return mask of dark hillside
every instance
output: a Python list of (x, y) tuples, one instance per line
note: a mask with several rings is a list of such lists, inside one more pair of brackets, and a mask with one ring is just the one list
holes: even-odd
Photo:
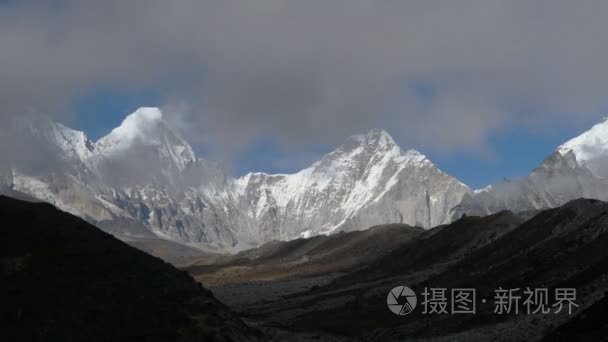
[(264, 340), (260, 334), (246, 325), (208, 291), (194, 281), (186, 272), (180, 271), (159, 259), (133, 248), (82, 220), (44, 203), (31, 203), (0, 196), (0, 340), (5, 341), (238, 341)]

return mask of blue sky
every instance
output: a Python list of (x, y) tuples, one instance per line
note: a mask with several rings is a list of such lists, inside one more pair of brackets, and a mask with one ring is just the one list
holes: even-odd
[(587, 130), (601, 119), (599, 115), (596, 120), (587, 120), (566, 125), (557, 125), (543, 132), (532, 132), (522, 127), (513, 127), (490, 137), (489, 144), (493, 155), (482, 155), (463, 151), (449, 154), (422, 152), (444, 171), (456, 177), (463, 182), (473, 188), (481, 188), (504, 179), (515, 179), (525, 177), (561, 144)]
[[(489, 140), (489, 153), (482, 153), (465, 150), (446, 152), (427, 150), (423, 147), (413, 147), (419, 150), (444, 171), (452, 175), (473, 188), (479, 188), (506, 178), (513, 179), (523, 177), (532, 170), (559, 145), (585, 131), (604, 116), (599, 115), (574, 122), (555, 124), (551, 127), (545, 126), (543, 130), (533, 132), (525, 127), (511, 127), (497, 134), (492, 135)], [(85, 131), (90, 138), (95, 140), (106, 134), (113, 128), (119, 125), (125, 116), (142, 106), (160, 106), (162, 101), (159, 95), (152, 91), (124, 92), (108, 89), (98, 89), (87, 96), (83, 96), (74, 104), (75, 120), (73, 124), (75, 128)], [(234, 172), (240, 174), (252, 171), (261, 171), (271, 173), (287, 173), (294, 172), (313, 162), (320, 156), (332, 150), (337, 146), (319, 145), (307, 146), (287, 152), (271, 140), (262, 139), (250, 145), (250, 147), (238, 154), (233, 162)], [(204, 147), (194, 146), (204, 158)], [(406, 149), (412, 147), (399, 144)], [(388, 128), (389, 133), (397, 135)]]

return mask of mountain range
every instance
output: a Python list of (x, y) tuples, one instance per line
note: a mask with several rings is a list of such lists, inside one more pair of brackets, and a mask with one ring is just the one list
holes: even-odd
[(160, 238), (207, 250), (236, 251), (257, 246), (272, 240), (286, 240), (345, 231), (361, 230), (377, 224), (399, 223), (428, 228), (449, 223), (465, 214), (489, 214), (505, 209), (520, 211), (556, 207), (578, 197), (608, 199), (605, 163), (608, 159), (608, 122), (603, 121), (584, 134), (562, 145), (525, 179), (493, 185), (485, 189), (474, 191), (455, 178), (443, 172), (419, 151), (401, 149), (387, 132), (376, 129), (349, 138), (340, 146), (303, 170), (292, 174), (251, 173), (233, 178), (221, 163), (198, 158), (189, 144), (167, 121), (158, 108), (141, 108), (125, 118), (121, 125), (97, 141), (92, 141), (82, 132), (71, 129), (42, 115), (17, 116), (9, 126), (10, 134), (39, 147), (34, 155), (14, 155), (0, 172), (1, 192), (17, 191), (51, 203), (63, 210), (79, 216), (125, 240)]

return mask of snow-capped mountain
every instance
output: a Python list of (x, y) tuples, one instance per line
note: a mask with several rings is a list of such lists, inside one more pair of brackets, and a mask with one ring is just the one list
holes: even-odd
[(193, 165), (196, 161), (196, 157), (190, 145), (166, 124), (163, 119), (161, 111), (157, 108), (140, 108), (125, 119), (120, 126), (114, 129), (107, 135), (99, 140), (95, 145), (99, 151), (100, 155), (105, 162), (116, 163), (121, 163), (124, 168), (136, 168), (138, 180), (142, 174), (137, 168), (145, 167), (145, 173), (150, 173), (150, 167), (158, 168), (159, 174), (167, 178), (162, 180), (175, 181), (174, 177)]
[(560, 146), (557, 150), (561, 155), (565, 155), (571, 152), (575, 155), (577, 161), (594, 173), (598, 177), (608, 177), (608, 118), (606, 118), (586, 132)]
[(374, 224), (400, 222), (427, 227), (449, 222), (449, 209), (458, 204), (469, 189), (454, 178), (442, 172), (424, 156), (415, 150), (403, 151), (385, 131), (377, 130), (351, 137), (342, 145), (306, 169), (290, 175), (247, 174), (239, 178), (228, 176), (221, 164), (197, 158), (191, 147), (163, 118), (162, 112), (156, 108), (141, 108), (123, 120), (121, 125), (96, 142), (90, 141), (84, 133), (67, 128), (44, 117), (20, 117), (13, 130), (14, 134), (36, 141), (54, 161), (53, 169), (33, 169), (18, 159), (3, 176), (5, 186), (50, 202), (62, 209), (82, 217), (120, 236), (152, 235), (202, 247), (235, 250), (258, 245), (273, 239), (289, 239), (348, 230), (365, 229)]
[(608, 200), (608, 137), (608, 122), (606, 118), (586, 132), (560, 146), (537, 168), (526, 178), (519, 180), (502, 182), (464, 196), (462, 203), (452, 209), (451, 215), (454, 220), (463, 214), (486, 215), (503, 210), (522, 211), (551, 208), (560, 206), (574, 199), (585, 198)]
[(276, 238), (285, 239), (329, 233), (340, 230), (360, 230), (381, 222), (398, 222), (427, 227), (448, 222), (447, 210), (457, 203), (469, 189), (454, 178), (443, 173), (424, 156), (415, 150), (403, 151), (384, 130), (372, 130), (367, 134), (350, 137), (344, 144), (308, 168), (292, 175), (270, 175), (258, 173), (250, 174), (236, 180), (236, 195), (240, 205), (248, 210), (248, 214), (255, 222), (262, 222), (265, 232), (270, 233)]

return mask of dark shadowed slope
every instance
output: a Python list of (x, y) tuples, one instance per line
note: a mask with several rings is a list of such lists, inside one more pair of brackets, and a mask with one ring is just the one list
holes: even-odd
[[(484, 217), (464, 217), (452, 224), (399, 237), (400, 230), (373, 230), (364, 235), (346, 235), (270, 244), (258, 249), (241, 253), (239, 258), (223, 264), (209, 264), (196, 270), (196, 278), (204, 279), (210, 276), (204, 270), (216, 275), (229, 270), (232, 284), (213, 287), (214, 293), (245, 317), (257, 321), (257, 326), (272, 335), (298, 334), (312, 340), (316, 337), (349, 340), (355, 338), (367, 341), (540, 341), (548, 335), (564, 341), (595, 340), (605, 336), (608, 321), (601, 312), (605, 306), (605, 293), (608, 289), (608, 204), (602, 201), (581, 199), (570, 202), (559, 208), (521, 215), (506, 211)], [(553, 293), (556, 288), (576, 288), (578, 306), (570, 315), (565, 310), (559, 314), (513, 315), (494, 314), (495, 289), (546, 288), (551, 291), (548, 306), (555, 304)], [(422, 292), (426, 288), (475, 288), (477, 296), (475, 315), (461, 314), (422, 315)], [(387, 295), (391, 289), (401, 285), (409, 286), (418, 294), (419, 307), (407, 316), (397, 316), (387, 309)], [(237, 266), (261, 269), (280, 260), (286, 262), (290, 267), (272, 269), (274, 279), (258, 279), (266, 282), (250, 282), (250, 273), (233, 273)], [(318, 276), (298, 272), (312, 266), (318, 271), (327, 265), (332, 271), (343, 270), (332, 275)], [(356, 258), (358, 265), (347, 268), (339, 268), (345, 255)], [(379, 246), (374, 241), (383, 243), (386, 248), (370, 247), (366, 257), (363, 246)], [(362, 236), (354, 246), (348, 242), (356, 236)], [(284, 281), (284, 275), (294, 276), (298, 275)], [(346, 246), (351, 252), (342, 254)]]
[(264, 340), (259, 333), (247, 326), (208, 291), (198, 284), (187, 274), (158, 259), (133, 248), (82, 220), (44, 203), (30, 203), (0, 196), (0, 340), (5, 341), (240, 341)]
[(217, 286), (223, 284), (256, 281), (273, 281), (332, 274), (352, 272), (366, 266), (424, 232), (422, 228), (399, 224), (389, 224), (372, 227), (368, 230), (317, 236), (311, 238), (288, 241), (273, 241), (258, 248), (241, 252), (235, 255), (221, 257), (210, 261), (208, 257), (194, 262), (187, 269), (206, 285)]
[[(492, 230), (489, 220), (499, 218), (495, 215), (484, 218), (465, 218), (441, 229), (428, 239), (410, 243), (396, 259), (388, 257), (373, 265), (378, 271), (371, 277), (364, 271), (350, 275), (319, 291), (318, 299), (322, 300), (324, 292), (348, 294), (353, 299), (334, 309), (307, 315), (294, 325), (305, 329), (320, 328), (344, 334), (363, 335), (372, 340), (389, 341), (415, 337), (423, 339), (445, 337), (450, 340), (483, 341), (487, 340), (502, 341), (537, 340), (564, 324), (601, 299), (608, 288), (608, 204), (600, 201), (583, 199), (570, 202), (559, 208), (544, 211), (515, 228), (509, 229), (499, 237), (484, 244), (477, 245), (452, 263), (439, 267), (450, 256), (454, 256), (453, 244), (463, 246), (463, 241), (458, 241), (458, 237), (482, 222)], [(386, 293), (396, 285), (408, 285), (420, 294), (424, 288), (475, 288), (477, 292), (477, 315), (444, 315), (424, 316), (418, 311), (404, 319), (389, 312), (386, 308)], [(507, 289), (518, 288), (576, 288), (579, 307), (572, 315), (495, 315), (493, 301), (494, 291), (500, 287)], [(432, 247), (438, 256), (432, 256), (423, 251)], [(332, 321), (317, 318), (332, 316)], [(479, 301), (483, 298), (489, 300), (485, 305)], [(322, 306), (317, 299), (311, 305)], [(605, 322), (595, 329), (605, 329)], [(574, 328), (562, 328), (569, 332)], [(395, 263), (403, 267), (395, 267)]]
[(199, 259), (205, 257), (210, 257), (217, 256), (217, 254), (203, 251), (197, 248), (156, 237), (146, 238), (148, 237), (135, 237), (117, 236), (123, 241), (132, 246), (149, 254), (157, 257), (178, 267), (188, 263), (193, 259)]
[(448, 266), (459, 262), (473, 251), (481, 247), (492, 243), (525, 221), (519, 216), (507, 210), (496, 214), (483, 217), (470, 216), (464, 217), (450, 225), (442, 226), (426, 231), (415, 238), (400, 245), (396, 248), (358, 272), (346, 277), (345, 280), (351, 278), (357, 281), (367, 280), (423, 270), (438, 272)]
[(580, 313), (574, 318), (556, 329), (550, 334), (543, 339), (543, 342), (559, 342), (582, 341), (588, 341), (603, 342), (608, 341), (608, 324), (606, 316), (608, 312), (608, 293), (606, 293), (602, 299), (586, 310)]

